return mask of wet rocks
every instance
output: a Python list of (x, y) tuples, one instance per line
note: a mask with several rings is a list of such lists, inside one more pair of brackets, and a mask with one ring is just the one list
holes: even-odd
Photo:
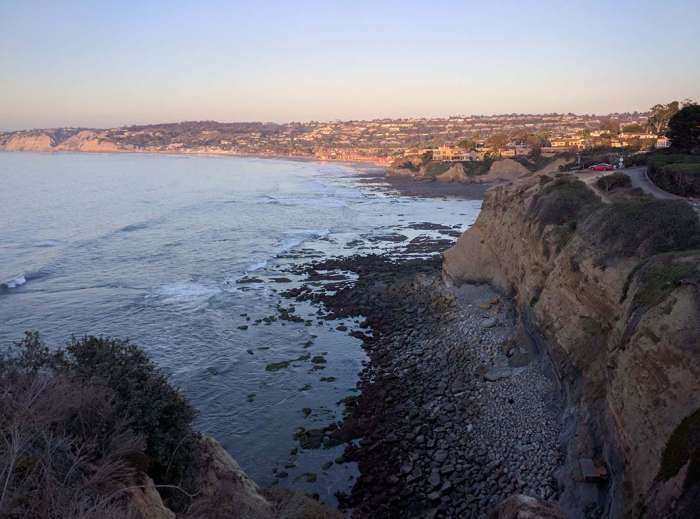
[(507, 368), (501, 367), (503, 368), (492, 368), (485, 372), (484, 379), (488, 381), (493, 382), (503, 379), (508, 378), (512, 375), (512, 368)]
[[(559, 429), (555, 404), (548, 399), (553, 390), (538, 364), (528, 357), (517, 370), (510, 366), (507, 352), (518, 347), (513, 341), (513, 315), (508, 303), (485, 287), (446, 289), (439, 276), (440, 259), (416, 260), (397, 262), (378, 256), (360, 256), (329, 260), (311, 267), (315, 272), (352, 271), (358, 276), (357, 281), (330, 292), (302, 288), (291, 297), (321, 303), (331, 319), (364, 316), (363, 329), (350, 332), (362, 340), (370, 361), (361, 374), (360, 395), (346, 400), (346, 418), (338, 428), (309, 437), (322, 446), (329, 441), (349, 441), (344, 454), (337, 462), (356, 461), (361, 473), (352, 491), (341, 503), (353, 509), (353, 517), (484, 517), (495, 505), (517, 491), (551, 500), (560, 492), (552, 475), (560, 460), (557, 440)], [(488, 308), (478, 308), (478, 301), (488, 301)], [(300, 435), (307, 446), (308, 431)]]
[(496, 319), (492, 318), (485, 318), (480, 321), (480, 327), (484, 329), (493, 328), (497, 326), (498, 322)]

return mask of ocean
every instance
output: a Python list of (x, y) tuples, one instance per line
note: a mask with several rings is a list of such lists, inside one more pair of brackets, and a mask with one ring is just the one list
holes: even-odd
[[(332, 504), (336, 491), (348, 491), (357, 472), (352, 463), (329, 465), (344, 448), (296, 451), (295, 429), (325, 426), (342, 416), (341, 399), (354, 394), (358, 374), (366, 360), (360, 341), (315, 318), (318, 308), (297, 303), (295, 312), (309, 322), (263, 319), (276, 314), (278, 305), (288, 306), (279, 293), (297, 285), (300, 279), (287, 270), (295, 265), (338, 255), (385, 253), (408, 258), (404, 247), (413, 239), (441, 236), (434, 228), (463, 231), (476, 220), (482, 201), (451, 198), (422, 198), (400, 195), (380, 179), (363, 177), (354, 167), (336, 164), (247, 158), (137, 154), (68, 154), (0, 153), (0, 348), (4, 349), (22, 337), (24, 330), (37, 330), (52, 347), (86, 334), (127, 338), (141, 346), (198, 409), (195, 427), (220, 441), (249, 475), (264, 486), (275, 483), (313, 493)], [(322, 370), (299, 358), (308, 353), (325, 356)]]

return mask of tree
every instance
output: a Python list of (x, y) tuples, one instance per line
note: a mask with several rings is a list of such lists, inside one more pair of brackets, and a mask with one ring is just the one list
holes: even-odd
[(622, 128), (622, 132), (625, 133), (642, 133), (643, 129), (642, 125), (636, 124), (630, 124), (623, 127)]
[(465, 150), (470, 151), (476, 149), (476, 142), (471, 139), (468, 138), (460, 140), (457, 144), (457, 146)]
[(669, 121), (666, 135), (671, 141), (672, 147), (685, 152), (690, 153), (700, 151), (700, 105), (696, 104), (689, 104), (675, 114)]
[(497, 133), (487, 138), (487, 145), (496, 150), (500, 150), (500, 149), (504, 148), (508, 141), (508, 136), (503, 133)]
[(665, 105), (663, 104), (655, 104), (650, 110), (651, 114), (648, 119), (647, 126), (649, 130), (657, 135), (662, 135), (667, 127), (670, 120), (679, 110), (680, 106), (678, 101), (673, 101)]
[(615, 136), (619, 134), (620, 128), (620, 124), (618, 120), (614, 119), (608, 119), (602, 123), (600, 129), (608, 132), (611, 136)]

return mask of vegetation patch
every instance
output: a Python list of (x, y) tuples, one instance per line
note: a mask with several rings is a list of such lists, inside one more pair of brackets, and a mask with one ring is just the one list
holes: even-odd
[(471, 177), (487, 174), (491, 167), (493, 160), (491, 159), (486, 159), (482, 161), (469, 161), (460, 163), (463, 165), (465, 174)]
[(535, 196), (528, 210), (530, 217), (538, 222), (541, 230), (548, 225), (567, 226), (571, 232), (576, 229), (577, 222), (597, 208), (600, 204), (598, 197), (582, 182), (576, 178), (565, 175), (546, 183), (542, 189)]
[(534, 172), (540, 170), (555, 160), (558, 157), (546, 157), (538, 153), (532, 153), (526, 157), (520, 156), (515, 157), (514, 159), (529, 170), (529, 171)]
[(661, 466), (656, 479), (662, 481), (666, 481), (675, 476), (685, 464), (689, 463), (688, 473), (684, 483), (685, 489), (700, 481), (700, 408), (692, 414), (686, 417), (673, 432), (667, 443), (662, 456)]
[(617, 189), (631, 187), (631, 180), (629, 176), (621, 172), (616, 172), (611, 174), (600, 177), (596, 182), (596, 186), (603, 191), (608, 192)]
[(601, 208), (586, 222), (586, 231), (592, 241), (602, 246), (608, 255), (632, 256), (636, 255), (644, 257), (660, 253), (692, 249), (700, 245), (700, 225), (697, 214), (685, 201), (675, 200), (663, 200), (636, 197), (616, 201)]
[(424, 170), (426, 176), (435, 177), (440, 175), (448, 170), (451, 166), (451, 164), (447, 162), (431, 161), (425, 165)]
[(696, 155), (676, 153), (657, 153), (652, 155), (648, 158), (649, 174), (651, 180), (661, 188), (672, 193), (682, 196), (700, 196), (700, 156)]
[(94, 508), (96, 514), (83, 517), (122, 517), (114, 509), (120, 501), (106, 497), (133, 481), (138, 472), (145, 471), (159, 485), (178, 486), (162, 491), (170, 507), (182, 510), (187, 503), (184, 491), (192, 494), (200, 449), (198, 436), (191, 427), (195, 412), (190, 405), (138, 347), (125, 341), (93, 337), (72, 340), (67, 347), (52, 351), (42, 343), (37, 333), (27, 333), (25, 338), (0, 359), (0, 433), (6, 441), (0, 443), (0, 471), (6, 482), (5, 490), (0, 491), (0, 517), (68, 517), (87, 506)]
[(683, 255), (674, 254), (661, 257), (652, 264), (640, 271), (639, 276), (639, 286), (633, 298), (633, 308), (650, 308), (660, 303), (676, 288), (684, 283), (700, 283), (700, 274), (696, 255)]

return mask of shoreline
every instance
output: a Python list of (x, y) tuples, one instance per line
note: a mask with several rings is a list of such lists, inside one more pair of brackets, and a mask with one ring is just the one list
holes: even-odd
[(289, 297), (318, 304), (334, 319), (363, 316), (362, 328), (348, 333), (361, 339), (370, 361), (360, 375), (359, 396), (346, 404), (347, 418), (339, 425), (334, 423), (320, 433), (338, 443), (346, 442), (345, 455), (335, 463), (357, 462), (361, 472), (349, 495), (340, 497), (340, 503), (358, 519), (374, 517), (482, 517), (514, 493), (523, 493), (545, 499), (557, 499), (556, 472), (562, 461), (558, 440), (560, 408), (554, 382), (546, 376), (546, 366), (518, 328), (513, 303), (483, 284), (448, 289), (441, 277), (441, 257), (396, 262), (381, 256), (368, 255), (326, 260), (306, 266), (307, 273), (353, 271), (358, 275), (357, 283), (333, 292), (297, 292)]
[(80, 150), (58, 149), (16, 150), (11, 150), (0, 148), (0, 152), (12, 153), (67, 154), (138, 154), (182, 156), (225, 157), (251, 158), (277, 160), (286, 160), (298, 162), (335, 163), (351, 166), (355, 165), (381, 169), (386, 169), (389, 165), (375, 160), (366, 160), (325, 159), (314, 157), (291, 155), (255, 154), (216, 152), (211, 151), (203, 152), (191, 151), (193, 152), (168, 150), (167, 151), (151, 150)]
[(201, 152), (184, 152), (137, 150), (86, 151), (76, 150), (8, 150), (0, 149), (0, 152), (11, 153), (57, 154), (94, 155), (124, 154), (183, 157), (236, 158), (269, 160), (339, 165), (351, 169), (357, 177), (361, 178), (360, 182), (368, 184), (375, 180), (380, 179), (392, 190), (400, 195), (419, 198), (460, 198), (472, 200), (477, 199), (483, 199), (484, 193), (495, 184), (489, 183), (476, 184), (448, 183), (418, 180), (411, 177), (396, 177), (388, 174), (389, 169), (387, 165), (370, 161), (357, 161), (322, 159), (307, 157), (275, 155), (262, 155)]

